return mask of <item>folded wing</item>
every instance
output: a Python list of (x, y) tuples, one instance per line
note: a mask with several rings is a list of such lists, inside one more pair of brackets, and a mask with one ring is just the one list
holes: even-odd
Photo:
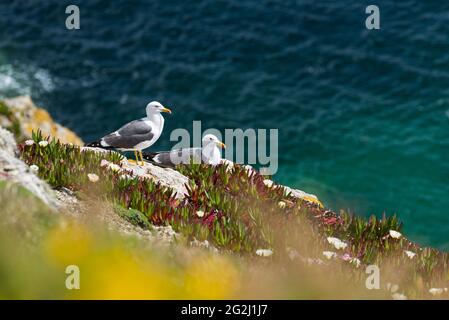
[(153, 139), (154, 135), (154, 131), (151, 125), (146, 121), (141, 119), (139, 120), (135, 120), (126, 124), (118, 130), (102, 138), (102, 143), (104, 146), (108, 146), (116, 148), (129, 149), (133, 149), (135, 146), (144, 141), (149, 141)]
[(189, 164), (193, 161), (195, 163), (206, 162), (202, 154), (202, 148), (187, 148), (183, 149), (169, 151), (150, 153), (144, 153), (144, 159), (157, 164), (168, 167), (174, 167), (178, 164)]

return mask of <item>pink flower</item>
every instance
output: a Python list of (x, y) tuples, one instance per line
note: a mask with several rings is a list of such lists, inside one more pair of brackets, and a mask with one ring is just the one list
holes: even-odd
[(347, 253), (346, 253), (342, 256), (342, 260), (347, 261), (349, 261), (353, 258)]
[(323, 222), (328, 225), (332, 225), (337, 223), (337, 218), (335, 217), (331, 217), (329, 218), (325, 218), (324, 217)]
[(100, 166), (103, 167), (107, 166), (111, 163), (107, 160), (105, 159), (102, 159), (100, 163)]

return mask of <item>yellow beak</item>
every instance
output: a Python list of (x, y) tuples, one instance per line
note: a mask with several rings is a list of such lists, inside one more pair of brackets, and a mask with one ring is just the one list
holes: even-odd
[(164, 112), (171, 114), (173, 112), (169, 109), (164, 107), (161, 111)]
[(219, 142), (217, 143), (219, 147), (225, 149), (226, 147), (226, 146), (223, 142)]

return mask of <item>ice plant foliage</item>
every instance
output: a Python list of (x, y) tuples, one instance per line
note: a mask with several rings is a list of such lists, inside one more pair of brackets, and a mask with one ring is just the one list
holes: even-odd
[(357, 268), (361, 265), (361, 261), (357, 258), (353, 258), (348, 261), (357, 267)]
[[(102, 197), (122, 209), (120, 215), (146, 229), (153, 225), (170, 225), (188, 240), (208, 240), (214, 247), (241, 254), (266, 256), (269, 250), (274, 258), (283, 256), (293, 263), (307, 261), (305, 250), (315, 249), (313, 259), (323, 254), (329, 260), (328, 264), (342, 263), (342, 267), (362, 272), (363, 267), (356, 270), (356, 266), (374, 264), (381, 266), (384, 262), (394, 268), (406, 267), (412, 271), (409, 282), (421, 279), (428, 288), (444, 287), (449, 268), (449, 255), (430, 248), (422, 248), (404, 238), (400, 232), (402, 226), (395, 216), (381, 218), (373, 216), (368, 219), (344, 212), (337, 213), (327, 210), (317, 203), (294, 197), (283, 187), (269, 181), (255, 170), (242, 166), (220, 165), (213, 167), (202, 164), (183, 165), (176, 168), (189, 178), (186, 197), (180, 200), (175, 197), (173, 190), (150, 179), (135, 177), (121, 167), (122, 156), (114, 152), (102, 153), (83, 151), (77, 146), (62, 144), (56, 140), (45, 138), (39, 133), (34, 133), (32, 141), (19, 145), (21, 157), (28, 165), (36, 165), (39, 169), (36, 173), (56, 188), (66, 187), (84, 196)], [(341, 252), (341, 259), (334, 259), (338, 254), (329, 250), (329, 246)], [(294, 251), (294, 259), (289, 259)]]
[(121, 157), (114, 153), (100, 154), (92, 152), (82, 152), (80, 148), (75, 146), (65, 145), (56, 140), (45, 139), (40, 132), (32, 134), (34, 143), (26, 143), (19, 146), (22, 159), (30, 165), (36, 165), (39, 169), (39, 176), (45, 179), (54, 187), (67, 187), (76, 190), (89, 181), (89, 179), (86, 173), (94, 173), (100, 176), (105, 174), (99, 165), (102, 158), (107, 157), (110, 162), (120, 163)]

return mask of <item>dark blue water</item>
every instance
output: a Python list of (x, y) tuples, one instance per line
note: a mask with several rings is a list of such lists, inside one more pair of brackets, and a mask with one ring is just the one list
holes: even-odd
[[(129, 120), (142, 116), (147, 101), (158, 100), (171, 107), (175, 113), (166, 120), (166, 132), (179, 127), (190, 129), (193, 120), (202, 120), (203, 127), (226, 128), (279, 128), (280, 148), (279, 171), (274, 180), (317, 194), (329, 207), (349, 209), (361, 215), (397, 213), (405, 223), (405, 233), (412, 239), (426, 245), (449, 249), (449, 1), (375, 1), (381, 12), (381, 31), (368, 31), (365, 27), (365, 7), (373, 1), (268, 1), (264, 0), (232, 1), (209, 0), (193, 1), (176, 0), (156, 1), (10, 1), (0, 0), (0, 96), (31, 94), (40, 105), (45, 106), (58, 121), (75, 130), (85, 141), (97, 138)], [(79, 4), (81, 12), (81, 30), (69, 31), (65, 28), (65, 5)], [(155, 149), (169, 148), (172, 144), (167, 133), (155, 144)]]

